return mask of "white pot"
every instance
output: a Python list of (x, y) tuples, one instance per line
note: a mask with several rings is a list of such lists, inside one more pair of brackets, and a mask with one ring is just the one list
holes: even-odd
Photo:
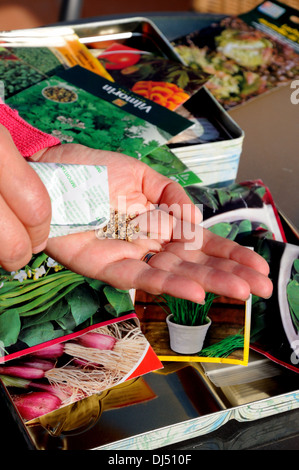
[(194, 354), (199, 352), (202, 350), (205, 338), (208, 330), (211, 324), (211, 319), (208, 318), (208, 323), (203, 325), (193, 326), (182, 325), (172, 322), (173, 315), (171, 314), (167, 316), (166, 321), (168, 328), (169, 332), (170, 344), (170, 348), (175, 352), (182, 354)]

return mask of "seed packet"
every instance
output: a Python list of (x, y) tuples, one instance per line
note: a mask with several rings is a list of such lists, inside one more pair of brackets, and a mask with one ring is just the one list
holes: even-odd
[[(236, 364), (243, 366), (248, 365), (251, 314), (251, 297), (247, 302), (242, 302), (222, 296), (217, 296), (207, 293), (205, 306), (196, 305), (183, 299), (177, 299), (166, 296), (152, 296), (137, 292), (136, 295), (135, 310), (140, 322), (142, 331), (149, 341), (158, 357), (163, 363), (174, 362), (207, 363)], [(207, 321), (202, 324), (208, 328), (200, 344), (191, 349), (193, 345), (189, 335), (190, 329), (202, 329), (202, 326), (190, 326), (189, 322), (177, 326), (182, 328), (177, 339), (172, 339), (171, 328), (172, 321), (170, 317), (172, 311), (177, 310), (191, 312), (190, 317), (194, 317), (195, 310), (200, 311), (198, 315), (207, 315)], [(200, 332), (196, 331), (197, 337)], [(188, 327), (189, 331), (185, 332)]]
[(227, 17), (199, 31), (196, 31), (174, 41), (174, 47), (187, 65), (192, 66), (213, 76), (205, 85), (226, 110), (234, 107), (275, 88), (288, 83), (299, 77), (299, 34), (298, 23), (299, 11), (276, 1), (265, 1), (249, 12), (239, 17)]
[(186, 188), (194, 200), (203, 204), (203, 226), (222, 237), (234, 240), (243, 245), (251, 247), (267, 260), (270, 267), (270, 272), (269, 276), (273, 283), (274, 289), (273, 294), (270, 299), (263, 299), (252, 295), (250, 342), (250, 347), (273, 361), (286, 367), (291, 370), (298, 372), (299, 331), (298, 314), (298, 297), (299, 293), (298, 272), (299, 267), (298, 263), (299, 251), (298, 246), (288, 243), (276, 208), (269, 190), (260, 180), (230, 185), (225, 188), (212, 188), (196, 187)]
[(134, 308), (131, 292), (118, 290), (101, 281), (92, 279), (76, 274), (62, 266), (43, 252), (33, 256), (29, 264), (16, 272), (7, 272), (0, 268), (0, 380), (7, 390), (20, 415), (26, 422), (77, 401), (102, 392), (116, 385), (162, 367), (160, 362), (142, 333)]
[(257, 251), (268, 261), (270, 268), (270, 274), (274, 287), (273, 296), (269, 299), (263, 299), (253, 296), (252, 306), (251, 348), (267, 357), (277, 363), (293, 371), (299, 373), (299, 312), (298, 308), (299, 304), (299, 246), (266, 239), (258, 244)]
[(21, 60), (43, 75), (48, 75), (60, 65), (65, 69), (78, 65), (84, 67), (93, 72), (112, 80), (112, 78), (96, 58), (92, 55), (87, 47), (79, 41), (78, 37), (71, 28), (65, 27), (59, 27), (55, 28), (44, 28), (32, 30), (22, 30), (0, 33), (0, 39), (7, 49)]
[(43, 182), (50, 196), (52, 208), (52, 214), (49, 237), (61, 236), (91, 230), (95, 230), (107, 224), (110, 217), (109, 193), (107, 168), (103, 166), (89, 165), (75, 165), (55, 163), (29, 162), (29, 164), (36, 172)]
[(39, 349), (35, 349), (29, 354), (24, 355), (20, 358), (11, 360), (4, 364), (0, 365), (0, 380), (6, 388), (22, 419), (27, 423), (64, 407), (85, 399), (94, 395), (98, 396), (110, 388), (155, 370), (162, 368), (162, 364), (154, 353), (150, 345), (141, 331), (136, 316), (130, 315), (125, 318), (104, 323), (88, 329), (82, 330), (79, 335), (69, 335), (59, 342), (50, 342)]
[(8, 49), (4, 47), (0, 47), (0, 74), (3, 91), (0, 95), (4, 100), (40, 81), (44, 79), (46, 75), (29, 64), (20, 59)]
[(234, 183), (228, 186), (218, 188), (199, 186), (192, 186), (186, 187), (186, 191), (192, 199), (194, 203), (202, 205), (203, 217), (203, 226), (217, 234), (246, 245), (250, 241), (253, 236), (257, 238), (268, 238), (286, 242), (286, 238), (277, 209), (270, 191), (261, 180), (256, 180), (240, 183)]
[(167, 144), (158, 148), (152, 152), (141, 159), (145, 163), (156, 171), (176, 181), (184, 187), (201, 183), (201, 179), (184, 164), (169, 148)]
[(122, 44), (114, 43), (106, 49), (96, 56), (103, 66), (112, 77), (115, 82), (152, 101), (171, 110), (175, 110), (186, 101), (204, 85), (209, 78), (208, 74), (200, 70), (195, 70), (182, 64), (155, 55), (146, 51), (142, 51)]
[(1, 356), (2, 360), (12, 359), (28, 352), (28, 348), (36, 348), (45, 341), (56, 341), (69, 333), (90, 327), (95, 323), (112, 320), (122, 315), (134, 312), (132, 300), (128, 292), (116, 290), (102, 282), (90, 279), (72, 272), (61, 265), (44, 253), (33, 256), (29, 263), (21, 269), (15, 272), (0, 271), (0, 324)]
[(17, 109), (22, 118), (34, 126), (59, 138), (62, 143), (79, 143), (94, 148), (115, 151), (140, 159), (168, 141), (173, 136), (192, 126), (192, 122), (167, 109), (162, 107), (79, 66), (61, 72), (10, 98), (7, 102), (11, 107)]

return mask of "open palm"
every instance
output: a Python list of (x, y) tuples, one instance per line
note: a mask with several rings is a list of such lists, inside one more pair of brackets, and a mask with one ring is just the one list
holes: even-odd
[[(136, 288), (155, 294), (165, 293), (203, 303), (206, 291), (244, 300), (252, 293), (264, 297), (271, 296), (272, 284), (268, 277), (268, 265), (260, 256), (250, 250), (235, 243), (215, 235), (199, 226), (200, 216), (198, 209), (192, 204), (182, 187), (171, 180), (157, 173), (146, 165), (130, 157), (111, 152), (95, 150), (76, 144), (66, 144), (54, 147), (35, 155), (34, 160), (45, 162), (60, 162), (72, 164), (88, 164), (107, 165), (108, 171), (111, 207), (117, 208), (119, 196), (125, 197), (127, 210), (132, 206), (142, 213), (139, 218), (142, 236), (131, 242), (112, 239), (98, 239), (93, 231), (48, 239), (46, 252), (63, 265), (74, 271), (93, 278), (102, 280), (120, 289)], [(177, 236), (174, 229), (177, 222), (183, 218), (183, 227), (188, 225), (196, 243), (189, 250), (190, 239)], [(147, 251), (159, 252), (147, 264), (140, 260)], [(156, 206), (167, 208), (171, 206), (171, 216)], [(149, 214), (166, 214), (161, 218), (154, 217), (149, 219)], [(188, 211), (182, 209), (186, 206), (190, 207)]]

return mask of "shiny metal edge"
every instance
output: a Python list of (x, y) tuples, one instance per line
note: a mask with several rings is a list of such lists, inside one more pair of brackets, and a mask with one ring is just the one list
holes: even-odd
[(166, 57), (181, 62), (181, 58), (175, 51), (166, 37), (151, 20), (144, 17), (133, 17), (117, 20), (95, 21), (79, 24), (70, 24), (69, 27), (73, 29), (80, 39), (86, 39), (87, 35), (95, 36), (99, 35), (103, 41), (107, 35), (137, 32), (145, 34), (145, 33), (152, 39), (156, 40), (159, 47)]
[(214, 413), (201, 417), (192, 419), (185, 422), (172, 425), (141, 434), (93, 449), (91, 450), (154, 450), (208, 434), (218, 429), (230, 420), (234, 419), (240, 422), (244, 422), (253, 421), (270, 416), (299, 408), (299, 391), (265, 399), (255, 402)]

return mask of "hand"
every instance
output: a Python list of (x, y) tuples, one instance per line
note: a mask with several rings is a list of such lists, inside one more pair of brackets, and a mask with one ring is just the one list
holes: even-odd
[(17, 270), (24, 266), (30, 261), (32, 254), (41, 251), (45, 248), (50, 228), (51, 212), (51, 204), (48, 192), (35, 172), (31, 168), (17, 150), (9, 133), (5, 127), (0, 124), (0, 217), (1, 221), (0, 242), (0, 266), (9, 271)]
[[(111, 205), (117, 207), (117, 196), (126, 196), (127, 206), (138, 204), (145, 209), (139, 218), (141, 233), (145, 233), (142, 225), (154, 236), (138, 238), (132, 242), (109, 239), (97, 239), (94, 232), (81, 233), (48, 239), (46, 252), (63, 265), (74, 271), (92, 278), (98, 278), (120, 289), (136, 288), (155, 294), (165, 293), (202, 303), (207, 291), (243, 300), (247, 299), (251, 293), (268, 298), (272, 292), (272, 284), (268, 277), (269, 269), (265, 260), (247, 248), (213, 234), (198, 225), (201, 216), (198, 210), (192, 203), (181, 186), (156, 172), (136, 159), (115, 153), (87, 148), (77, 144), (65, 144), (37, 154), (32, 158), (36, 161), (107, 165), (108, 173)], [(181, 216), (185, 227), (189, 227), (188, 233), (193, 233), (196, 240), (201, 230), (200, 243), (196, 249), (186, 249), (191, 240), (183, 236), (177, 238), (175, 229)], [(145, 222), (149, 215), (155, 214), (154, 205), (171, 206), (172, 216), (162, 211), (168, 222), (158, 226), (154, 217), (149, 224)], [(147, 264), (140, 259), (148, 251), (158, 252)], [(183, 211), (184, 204), (189, 207), (190, 211)]]

